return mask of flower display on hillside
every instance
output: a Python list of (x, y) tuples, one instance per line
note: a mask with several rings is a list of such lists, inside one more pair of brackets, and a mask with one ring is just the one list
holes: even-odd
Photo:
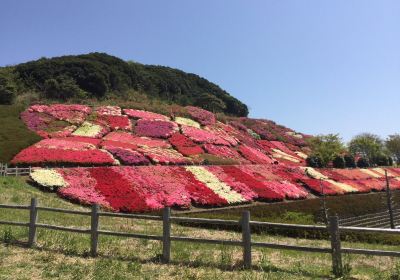
[(107, 151), (108, 151), (123, 164), (128, 165), (146, 165), (150, 164), (150, 161), (142, 154), (136, 151), (129, 149), (122, 148), (116, 147), (106, 147)]
[(90, 143), (66, 140), (65, 138), (53, 138), (51, 139), (45, 139), (33, 145), (33, 147), (40, 148), (54, 149), (67, 150), (77, 150), (75, 151), (91, 150), (96, 149), (96, 146)]
[(204, 151), (200, 146), (184, 135), (179, 133), (174, 133), (169, 139), (169, 141), (174, 148), (179, 152), (185, 156), (192, 156), (202, 154), (204, 153)]
[(168, 138), (174, 133), (179, 130), (178, 129), (178, 125), (175, 123), (171, 121), (153, 120), (143, 119), (139, 119), (141, 120), (138, 120), (135, 128), (135, 132), (137, 135), (149, 137), (160, 138)]
[(85, 121), (77, 130), (72, 133), (73, 136), (89, 137), (94, 138), (100, 138), (109, 131), (103, 126)]
[(203, 125), (213, 125), (216, 121), (215, 115), (212, 113), (206, 110), (196, 107), (191, 106), (187, 106), (186, 109), (190, 116), (198, 122)]
[(250, 163), (246, 160), (233, 148), (225, 146), (219, 146), (211, 144), (204, 144), (203, 147), (206, 152), (212, 155), (213, 155), (224, 158), (228, 158), (241, 161), (244, 163)]
[(73, 105), (57, 104), (52, 105), (32, 105), (28, 110), (31, 112), (45, 113), (59, 120), (66, 121), (73, 124), (81, 124), (85, 119), (91, 112), (91, 108), (87, 106), (83, 105)]

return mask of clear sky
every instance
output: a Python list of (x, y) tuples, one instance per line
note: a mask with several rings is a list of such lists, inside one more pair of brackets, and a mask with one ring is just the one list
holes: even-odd
[(0, 66), (14, 64), (38, 58), (98, 51), (107, 53), (126, 59), (148, 64), (166, 65), (198, 74), (216, 83), (249, 106), (250, 116), (270, 119), (299, 131), (312, 134), (327, 133), (339, 133), (346, 140), (359, 133), (367, 131), (383, 136), (400, 131), (399, 113), (400, 103), (400, 0), (336, 0), (332, 1), (310, 0), (197, 0), (120, 1), (82, 0), (49, 1), (37, 0), (1, 0), (0, 5)]

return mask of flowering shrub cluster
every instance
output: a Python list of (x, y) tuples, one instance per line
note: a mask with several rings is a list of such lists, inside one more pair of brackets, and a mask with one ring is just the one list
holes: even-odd
[(87, 115), (91, 113), (91, 108), (87, 106), (83, 105), (73, 105), (56, 104), (52, 105), (34, 105), (29, 108), (28, 111), (31, 112), (45, 113), (57, 119), (69, 122), (75, 124), (79, 124), (83, 122), (87, 116)]
[(231, 144), (230, 143), (219, 136), (209, 131), (202, 129), (192, 127), (188, 126), (182, 126), (182, 133), (193, 141), (197, 143), (208, 143), (218, 145), (225, 145), (229, 146)]
[(120, 107), (116, 106), (99, 106), (101, 107), (97, 107), (95, 111), (98, 115), (116, 116), (121, 116), (121, 112), (122, 112)]
[(198, 122), (203, 125), (213, 125), (216, 121), (215, 115), (212, 113), (206, 110), (196, 107), (191, 106), (187, 106), (186, 109), (190, 116)]
[(256, 164), (271, 164), (275, 162), (270, 158), (261, 151), (255, 148), (250, 147), (245, 145), (241, 145), (239, 148), (239, 152), (241, 153), (243, 157), (252, 162)]
[(179, 133), (175, 133), (169, 139), (169, 141), (174, 148), (183, 155), (186, 156), (192, 156), (197, 155), (205, 153), (204, 152), (202, 148), (187, 137), (184, 135)]
[(181, 117), (175, 117), (174, 121), (178, 124), (183, 125), (190, 126), (198, 128), (200, 128), (200, 124), (197, 122), (193, 120), (187, 118)]
[(98, 115), (96, 122), (106, 126), (108, 127), (112, 130), (125, 130), (129, 131), (132, 130), (132, 125), (130, 120), (127, 116), (113, 115)]
[(139, 121), (138, 119), (135, 129), (135, 133), (141, 136), (144, 136), (158, 138), (169, 138), (174, 132), (178, 131), (178, 125), (175, 123), (170, 121), (156, 120), (140, 119)]
[(158, 164), (166, 164), (175, 165), (190, 164), (191, 160), (190, 159), (185, 157), (174, 149), (144, 146), (137, 149), (140, 152), (149, 158), (153, 163)]
[(129, 109), (125, 109), (124, 108), (123, 113), (131, 118), (137, 119), (141, 119), (160, 120), (169, 120), (169, 118), (167, 116), (151, 112), (140, 110)]
[(89, 137), (94, 138), (100, 138), (108, 132), (107, 128), (103, 126), (85, 121), (77, 130), (72, 133), (73, 136)]

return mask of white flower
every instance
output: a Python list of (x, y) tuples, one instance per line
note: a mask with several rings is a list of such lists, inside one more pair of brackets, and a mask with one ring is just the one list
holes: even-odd
[(30, 177), (37, 183), (42, 186), (53, 190), (53, 189), (61, 187), (65, 187), (67, 184), (64, 179), (58, 172), (54, 170), (42, 169), (36, 169), (31, 172)]
[(193, 120), (187, 118), (181, 117), (175, 117), (175, 122), (181, 125), (191, 126), (193, 127), (200, 128), (200, 124), (197, 122)]

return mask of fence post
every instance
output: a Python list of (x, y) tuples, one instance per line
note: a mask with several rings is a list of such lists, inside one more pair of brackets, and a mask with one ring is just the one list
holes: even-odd
[(171, 212), (169, 207), (165, 207), (163, 210), (163, 235), (162, 239), (163, 243), (163, 251), (162, 260), (165, 264), (170, 262), (171, 244), (170, 235), (171, 237), (171, 225), (170, 220)]
[(36, 232), (36, 225), (38, 217), (38, 213), (37, 208), (38, 203), (37, 198), (31, 198), (30, 211), (29, 231), (28, 242), (28, 247), (32, 247), (35, 245), (37, 237)]
[(98, 215), (99, 210), (99, 206), (98, 204), (94, 204), (93, 206), (92, 204), (91, 219), (91, 248), (90, 253), (92, 257), (93, 257), (97, 256), (98, 240), (99, 217), (99, 213)]
[(385, 170), (386, 186), (386, 187), (387, 205), (389, 213), (390, 223), (392, 229), (395, 229), (394, 219), (393, 215), (392, 200), (390, 187), (389, 180), (387, 173), (387, 170)]
[(336, 277), (341, 277), (343, 274), (343, 270), (341, 252), (341, 245), (339, 227), (338, 218), (335, 214), (335, 216), (331, 216), (329, 220), (329, 228), (331, 241), (332, 257), (332, 269), (335, 276)]
[(243, 253), (243, 258), (244, 268), (246, 269), (250, 269), (251, 267), (252, 260), (251, 249), (251, 240), (250, 219), (250, 212), (245, 210), (242, 214), (241, 223), (242, 233)]

